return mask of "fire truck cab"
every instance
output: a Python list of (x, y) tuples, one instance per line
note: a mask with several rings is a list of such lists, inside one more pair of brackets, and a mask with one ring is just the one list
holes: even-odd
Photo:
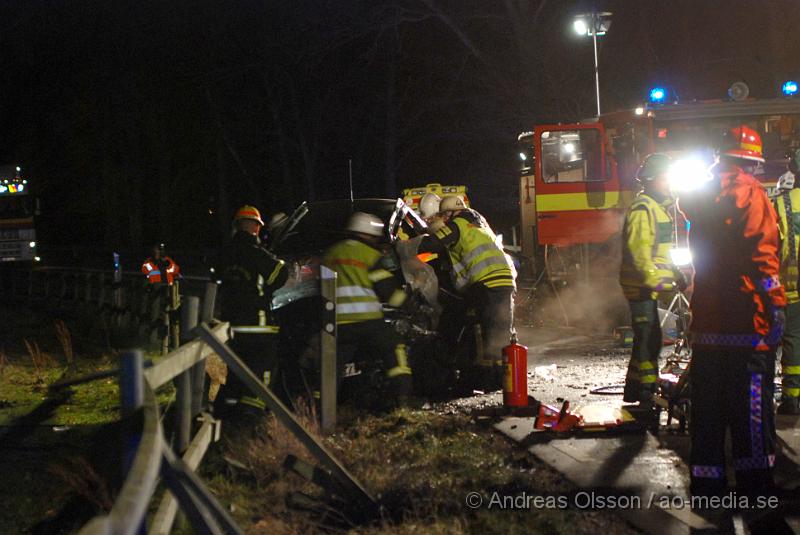
[(579, 246), (586, 255), (591, 244), (605, 244), (621, 232), (624, 211), (637, 193), (635, 173), (644, 157), (653, 152), (666, 152), (678, 159), (689, 158), (713, 164), (713, 145), (724, 130), (745, 123), (762, 134), (766, 163), (757, 170), (757, 177), (768, 190), (774, 188), (778, 177), (785, 171), (785, 152), (800, 145), (800, 98), (771, 98), (655, 105), (605, 114), (598, 118), (579, 123), (542, 125), (519, 135), (519, 156), (522, 162), (520, 182), (520, 202), (523, 257), (544, 259), (544, 264), (536, 262), (536, 272), (546, 266), (548, 250)]

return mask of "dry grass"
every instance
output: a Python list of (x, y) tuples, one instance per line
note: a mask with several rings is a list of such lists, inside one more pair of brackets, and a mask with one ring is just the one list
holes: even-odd
[(56, 320), (54, 324), (56, 337), (61, 347), (67, 365), (72, 366), (74, 363), (74, 351), (70, 332), (64, 321), (60, 320)]
[[(583, 533), (634, 533), (627, 525), (612, 513), (540, 510), (530, 511), (471, 510), (464, 505), (465, 496), (470, 492), (513, 494), (524, 492), (530, 494), (566, 493), (573, 489), (562, 477), (488, 429), (480, 427), (464, 416), (447, 416), (429, 412), (400, 411), (384, 416), (359, 416), (341, 425), (339, 433), (323, 439), (326, 446), (381, 503), (384, 512), (378, 521), (369, 525), (349, 527), (347, 533), (414, 535), (421, 533), (448, 534), (486, 533), (562, 534)], [(288, 453), (314, 463), (296, 439), (271, 416), (266, 418), (249, 439), (229, 442), (229, 453), (248, 468), (244, 478), (241, 471), (213, 479), (211, 486), (224, 503), (237, 505), (234, 515), (248, 533), (312, 534), (339, 530), (321, 526), (323, 515), (289, 509), (283, 499), (292, 491), (319, 495), (319, 490), (300, 478), (285, 474), (281, 464)], [(318, 427), (312, 411), (305, 409), (300, 419), (317, 434)]]
[(114, 503), (105, 480), (97, 474), (92, 465), (83, 457), (77, 457), (68, 460), (65, 464), (49, 466), (48, 471), (59, 479), (63, 484), (65, 493), (77, 495), (92, 505), (97, 513), (101, 513), (110, 511)]
[(56, 365), (56, 363), (50, 355), (42, 351), (36, 341), (30, 342), (26, 339), (24, 339), (25, 346), (30, 357), (37, 375), (41, 376), (45, 370)]
[(1, 350), (0, 351), (0, 376), (1, 378), (5, 369), (8, 364), (8, 359), (5, 353), (5, 351)]

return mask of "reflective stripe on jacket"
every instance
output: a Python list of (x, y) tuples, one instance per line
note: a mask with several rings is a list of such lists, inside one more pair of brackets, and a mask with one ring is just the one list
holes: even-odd
[[(789, 191), (784, 190), (775, 200), (775, 206), (778, 217), (778, 226), (781, 243), (780, 258), (780, 278), (785, 288), (787, 301), (792, 304), (800, 301), (800, 295), (798, 291), (798, 246), (800, 242), (800, 189), (796, 188)], [(787, 203), (789, 207), (789, 214), (787, 218)]]
[(655, 299), (658, 293), (652, 290), (661, 283), (669, 290), (674, 282), (674, 269), (668, 256), (673, 243), (674, 223), (664, 204), (659, 203), (645, 193), (640, 193), (629, 208), (627, 212), (622, 235), (623, 254), (620, 272), (620, 281), (625, 297), (629, 300)]
[(380, 251), (363, 242), (353, 239), (347, 239), (334, 244), (325, 254), (323, 264), (337, 272), (336, 300), (337, 324), (355, 323), (383, 318), (382, 306), (374, 287), (376, 283), (392, 277), (391, 273), (378, 265), (382, 255)]
[[(480, 283), (489, 288), (515, 286), (513, 268), (508, 258), (496, 241), (496, 237), (489, 227), (478, 224), (483, 218), (474, 221), (470, 221), (464, 217), (457, 215), (445, 226), (435, 233), (435, 237), (446, 244), (453, 267), (456, 287), (461, 289), (473, 284)], [(458, 238), (454, 240), (447, 240), (455, 232)]]

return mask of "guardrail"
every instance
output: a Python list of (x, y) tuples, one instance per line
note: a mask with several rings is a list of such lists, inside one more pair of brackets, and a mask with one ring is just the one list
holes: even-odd
[[(143, 528), (146, 513), (160, 476), (169, 488), (149, 526), (149, 533), (168, 534), (180, 507), (199, 533), (242, 533), (194, 473), (212, 442), (219, 439), (221, 422), (203, 410), (205, 359), (213, 353), (218, 354), (252, 393), (261, 398), (276, 417), (324, 467), (311, 469), (317, 476), (322, 472), (328, 494), (351, 505), (351, 518), (373, 518), (379, 511), (373, 498), (316, 437), (307, 432), (284, 404), (263, 384), (225, 343), (231, 330), (227, 323), (218, 323), (212, 329), (207, 326), (213, 316), (216, 285), (203, 278), (188, 278), (203, 297), (184, 295), (181, 306), (181, 334), (197, 333), (201, 339), (192, 340), (176, 348), (156, 365), (145, 369), (141, 349), (124, 352), (120, 372), (120, 387), (123, 418), (129, 430), (123, 464), (129, 472), (111, 512), (90, 520), (79, 533), (86, 535), (139, 533)], [(131, 281), (127, 288), (137, 288), (146, 293), (141, 274), (65, 268), (42, 268), (11, 279), (12, 295), (29, 299), (58, 299), (60, 303), (67, 302), (88, 304), (118, 312), (131, 311), (132, 296), (122, 293), (126, 280)], [(336, 272), (322, 267), (320, 292), (323, 302), (320, 348), (321, 374), (321, 420), (323, 432), (332, 432), (336, 423)], [(183, 455), (179, 459), (164, 438), (155, 390), (173, 380), (177, 388), (174, 449)], [(62, 388), (108, 376), (100, 373), (52, 386)], [(303, 475), (311, 470), (296, 459), (286, 466)], [(202, 423), (195, 435), (191, 437), (192, 423), (196, 418)], [(199, 319), (205, 323), (195, 329)]]
[[(182, 346), (156, 365), (144, 370), (142, 352), (138, 350), (124, 352), (121, 370), (120, 385), (123, 414), (129, 427), (123, 459), (129, 471), (117, 500), (109, 513), (94, 518), (81, 529), (80, 535), (134, 534), (141, 532), (150, 500), (161, 476), (170, 491), (164, 497), (149, 527), (148, 533), (169, 534), (179, 507), (185, 512), (194, 529), (201, 534), (243, 533), (224, 509), (206, 489), (194, 472), (212, 441), (219, 438), (220, 422), (207, 414), (201, 414), (202, 425), (179, 459), (164, 439), (155, 392), (157, 388), (178, 377), (185, 377), (212, 353), (219, 355), (252, 393), (262, 399), (281, 424), (289, 430), (324, 467), (327, 490), (353, 506), (351, 517), (374, 518), (378, 513), (376, 502), (368, 492), (327, 449), (318, 438), (308, 432), (286, 406), (266, 387), (225, 343), (228, 338), (229, 326), (226, 322), (210, 327), (204, 323), (195, 330), (201, 338)], [(190, 424), (191, 411), (179, 410), (179, 426)], [(180, 382), (187, 397), (192, 400), (191, 390)]]
[[(182, 448), (183, 439), (177, 439), (177, 450), (185, 450), (182, 458), (178, 458), (164, 438), (155, 390), (177, 377), (187, 377), (197, 365), (202, 365), (213, 350), (201, 340), (194, 340), (170, 353), (163, 361), (145, 371), (143, 364), (143, 355), (139, 349), (123, 353), (120, 380), (120, 388), (123, 416), (128, 428), (123, 462), (128, 469), (127, 477), (110, 512), (94, 518), (81, 529), (81, 535), (134, 534), (141, 532), (150, 501), (161, 476), (170, 492), (165, 495), (148, 529), (148, 533), (169, 533), (179, 507), (185, 511), (193, 526), (200, 533), (243, 533), (224, 509), (206, 489), (193, 471), (198, 467), (211, 442), (218, 439), (220, 422), (204, 412), (200, 416), (202, 424), (195, 437)], [(181, 426), (189, 429), (194, 412), (178, 409), (179, 438)], [(219, 323), (211, 331), (218, 340), (227, 340), (229, 327), (228, 323)], [(187, 381), (179, 381), (178, 389), (189, 402), (186, 407), (191, 407), (192, 392)]]
[[(133, 338), (155, 343), (161, 338), (165, 350), (168, 346), (168, 339), (164, 336), (167, 304), (173, 297), (159, 287), (150, 286), (141, 272), (48, 266), (36, 266), (24, 268), (13, 266), (0, 266), (3, 270), (0, 279), (0, 292), (7, 300), (42, 304), (51, 309), (77, 312), (91, 315), (96, 321), (97, 329), (102, 332), (124, 334), (129, 340)], [(213, 316), (216, 285), (207, 277), (185, 276), (176, 283), (175, 295), (179, 284), (181, 293), (186, 296), (192, 295), (201, 298), (202, 316), (206, 320)], [(177, 337), (178, 329), (171, 329), (172, 333)], [(176, 294), (174, 304), (178, 305), (179, 300)]]

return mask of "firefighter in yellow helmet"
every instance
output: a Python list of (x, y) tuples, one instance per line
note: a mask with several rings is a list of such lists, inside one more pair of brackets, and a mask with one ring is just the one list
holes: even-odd
[[(235, 334), (231, 346), (259, 378), (268, 386), (276, 384), (278, 369), (278, 357), (275, 344), (277, 326), (271, 325), (269, 313), (272, 293), (286, 282), (288, 274), (285, 264), (261, 245), (259, 235), (264, 224), (258, 209), (250, 205), (245, 205), (236, 212), (234, 219), (234, 232), (231, 242), (224, 247), (217, 261), (215, 271), (220, 283), (220, 313), (222, 321), (229, 321)], [(259, 409), (265, 408), (263, 402), (245, 389), (244, 385), (233, 375), (229, 373), (226, 385), (220, 393), (221, 403), (231, 406), (239, 403)]]
[(777, 410), (778, 414), (796, 415), (800, 414), (800, 340), (800, 295), (798, 291), (798, 246), (800, 242), (800, 175), (800, 148), (788, 153), (788, 171), (778, 180), (779, 194), (775, 201), (781, 245), (780, 254), (780, 277), (786, 293), (787, 304), (784, 311), (786, 317), (782, 342), (781, 370), (783, 375), (781, 401)]
[(390, 323), (385, 323), (382, 302), (394, 307), (400, 307), (406, 303), (407, 295), (399, 282), (387, 268), (390, 261), (380, 249), (384, 228), (383, 222), (375, 215), (360, 212), (356, 212), (351, 217), (345, 229), (349, 236), (330, 247), (324, 255), (323, 264), (337, 273), (336, 301), (337, 305), (337, 340), (340, 345), (355, 346), (359, 352), (366, 354), (372, 359), (381, 360), (394, 389), (393, 398), (399, 406), (407, 404), (411, 391), (411, 374), (406, 347)]
[(468, 307), (474, 308), (479, 318), (482, 336), (482, 346), (476, 352), (475, 366), (477, 386), (487, 390), (496, 390), (500, 388), (502, 375), (502, 348), (508, 344), (513, 326), (512, 321), (513, 296), (515, 289), (515, 271), (509, 257), (505, 254), (494, 233), (482, 215), (475, 210), (467, 208), (463, 200), (457, 196), (450, 195), (442, 198), (439, 209), (444, 225), (433, 234), (427, 237), (420, 246), (420, 250), (449, 255), (455, 287), (463, 296)]
[(674, 202), (670, 196), (668, 172), (672, 160), (664, 153), (654, 153), (647, 157), (637, 172), (636, 178), (643, 188), (627, 211), (623, 229), (622, 242), (623, 255), (620, 273), (620, 285), (629, 304), (634, 335), (632, 353), (626, 376), (623, 401), (631, 403), (639, 401), (641, 406), (652, 406), (652, 396), (656, 391), (658, 372), (658, 359), (662, 345), (662, 334), (658, 313), (657, 296), (663, 292), (670, 291), (675, 287), (677, 270), (670, 261), (669, 253), (673, 243), (673, 220), (668, 210)]

